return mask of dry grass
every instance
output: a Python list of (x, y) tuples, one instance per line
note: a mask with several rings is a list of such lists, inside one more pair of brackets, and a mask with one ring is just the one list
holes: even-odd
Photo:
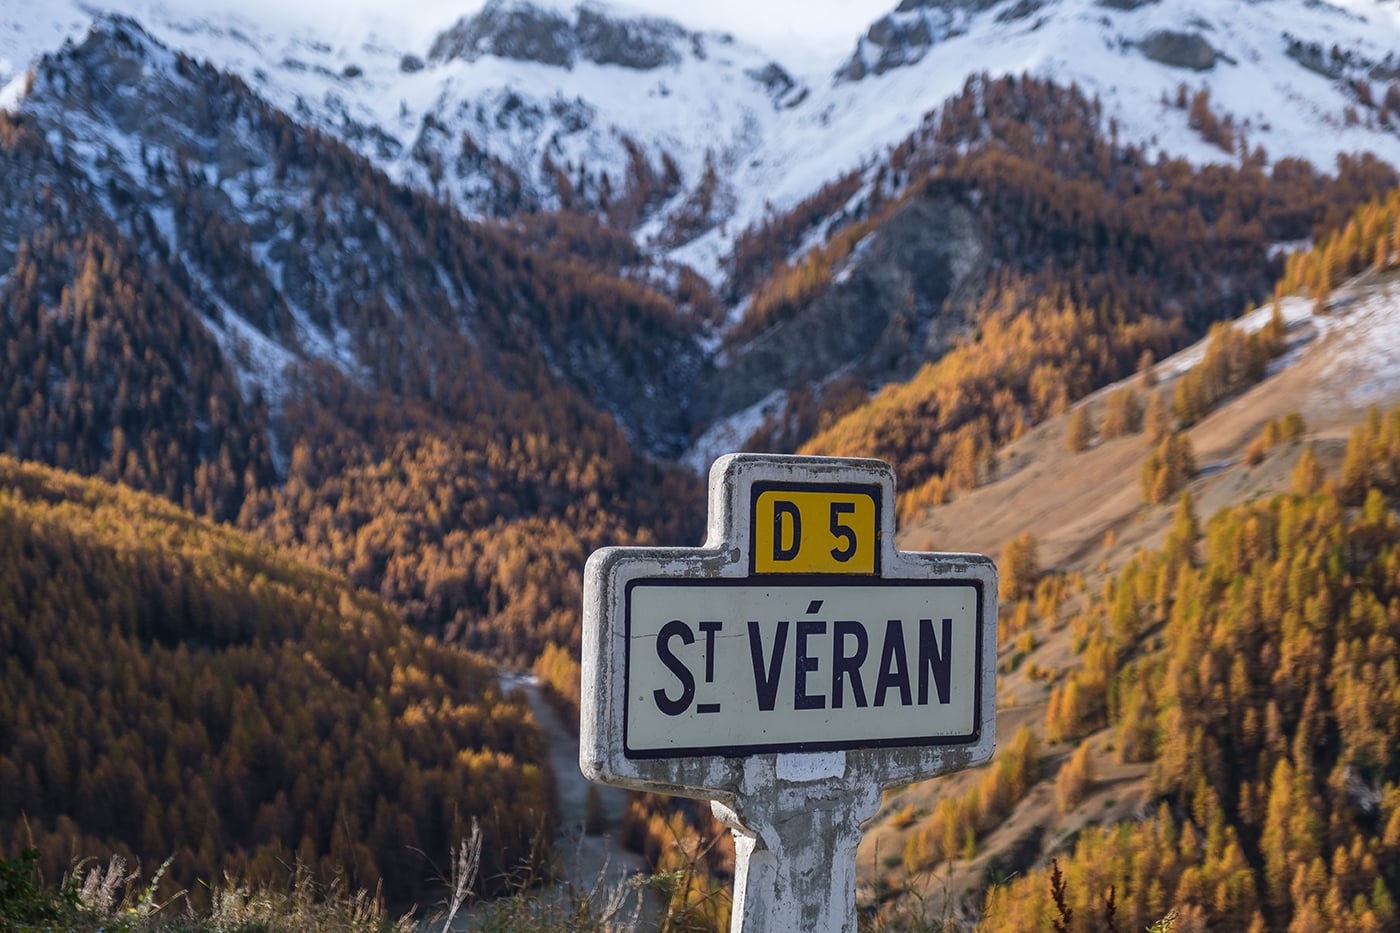
[(144, 884), (139, 867), (131, 868), (117, 855), (104, 866), (81, 861), (57, 886), (44, 885), (37, 872), (37, 850), (29, 849), (13, 860), (0, 859), (0, 930), (61, 931), (68, 933), (428, 933), (432, 931), (472, 930), (487, 933), (569, 933), (575, 931), (626, 933), (642, 929), (643, 898), (650, 885), (665, 886), (664, 876), (642, 876), (626, 881), (607, 883), (602, 875), (592, 887), (530, 885), (511, 896), (489, 901), (475, 901), (474, 887), (481, 860), (481, 835), (477, 831), (454, 852), (452, 877), (444, 880), (448, 893), (441, 910), (423, 919), (411, 912), (392, 918), (377, 892), (349, 890), (340, 878), (324, 886), (300, 865), (293, 868), (287, 884), (249, 886), (230, 879), (209, 891), (210, 908), (197, 912), (183, 891), (159, 901), (155, 897), (169, 860)]

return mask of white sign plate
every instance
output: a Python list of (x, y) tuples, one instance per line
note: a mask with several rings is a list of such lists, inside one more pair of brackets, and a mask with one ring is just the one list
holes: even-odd
[(861, 786), (886, 787), (966, 768), (989, 759), (995, 746), (996, 567), (985, 555), (900, 551), (894, 545), (894, 471), (881, 461), (739, 453), (722, 458), (711, 468), (708, 537), (703, 547), (602, 548), (588, 559), (584, 585), (580, 764), (585, 774), (599, 782), (734, 802), (751, 795), (756, 775), (770, 766), (788, 772), (804, 755)]
[(818, 583), (767, 578), (730, 580), (638, 579), (626, 584), (626, 755), (635, 758), (957, 744), (976, 741), (979, 721), (981, 583), (917, 580)]

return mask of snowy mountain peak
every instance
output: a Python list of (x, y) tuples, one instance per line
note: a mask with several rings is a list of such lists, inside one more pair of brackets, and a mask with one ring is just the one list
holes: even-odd
[[(858, 81), (870, 74), (880, 75), (894, 68), (918, 63), (934, 45), (943, 40), (964, 33), (969, 18), (997, 4), (1001, 0), (902, 0), (895, 11), (875, 21), (858, 43), (854, 54), (836, 73), (837, 81)], [(1006, 12), (1013, 16), (1026, 15), (1042, 5), (1038, 0), (1020, 0)]]
[(1079, 33), (1100, 32), (1105, 47), (1136, 53), (1154, 63), (1195, 73), (1211, 71), (1218, 63), (1238, 64), (1241, 52), (1258, 60), (1266, 36), (1271, 47), (1284, 42), (1290, 58), (1319, 74), (1334, 79), (1351, 72), (1372, 71), (1371, 77), (1390, 81), (1397, 73), (1390, 55), (1373, 60), (1355, 46), (1358, 36), (1381, 37), (1381, 30), (1400, 19), (1400, 8), (1390, 0), (1353, 0), (1336, 4), (1305, 0), (1295, 14), (1294, 4), (1254, 0), (1243, 8), (1188, 4), (1162, 5), (1159, 0), (903, 0), (893, 12), (876, 20), (859, 40), (852, 56), (836, 71), (837, 82), (858, 81), (922, 62), (932, 48), (959, 38), (982, 35), (984, 41), (1002, 35), (1039, 31), (1046, 26), (1077, 21)]
[(145, 159), (133, 157), (137, 145), (146, 154), (179, 150), (206, 160), (219, 172), (246, 165), (251, 158), (244, 145), (238, 109), (225, 110), (224, 87), (245, 91), (242, 81), (232, 76), (211, 85), (216, 73), (204, 68), (197, 76), (191, 61), (153, 37), (137, 20), (116, 12), (98, 15), (81, 41), (68, 41), (60, 51), (43, 56), (36, 65), (25, 105), (29, 111), (50, 115), (61, 130), (54, 138), (67, 157), (88, 166), (93, 177), (107, 177), (125, 187), (146, 174)]
[(680, 63), (685, 47), (701, 60), (705, 55), (702, 37), (669, 20), (651, 17), (629, 17), (597, 4), (585, 4), (569, 11), (521, 0), (492, 0), (480, 12), (463, 18), (436, 38), (430, 51), (430, 59), (439, 62), (458, 58), (470, 62), (489, 56), (538, 63), (569, 69), (581, 61), (645, 71)]

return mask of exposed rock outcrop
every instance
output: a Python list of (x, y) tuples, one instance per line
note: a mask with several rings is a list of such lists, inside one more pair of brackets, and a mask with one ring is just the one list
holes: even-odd
[(429, 54), (431, 59), (437, 61), (460, 58), (470, 61), (489, 55), (515, 60), (530, 61), (561, 67), (570, 67), (573, 62), (572, 24), (561, 15), (524, 3), (512, 3), (495, 0), (473, 16), (465, 17), (435, 39)]
[(746, 75), (762, 85), (776, 106), (792, 102), (794, 92), (802, 93), (796, 80), (783, 68), (775, 62), (771, 62), (763, 68), (747, 71)]
[(1184, 68), (1196, 71), (1207, 71), (1212, 69), (1221, 56), (1200, 33), (1193, 32), (1189, 33), (1169, 30), (1157, 30), (1147, 35), (1136, 44), (1146, 58), (1171, 67)]
[(875, 21), (860, 40), (851, 58), (837, 70), (835, 77), (839, 81), (859, 81), (871, 74), (879, 75), (896, 68), (914, 64), (922, 60), (932, 46), (946, 38), (960, 33), (969, 17), (989, 9), (1003, 0), (903, 0), (894, 12)]
[(1045, 5), (1045, 0), (1015, 0), (1017, 1), (999, 12), (995, 19), (1000, 23), (1008, 23), (1028, 18), (1041, 10)]
[(678, 63), (682, 56), (678, 48), (688, 46), (701, 54), (704, 40), (671, 21), (657, 18), (617, 19), (590, 5), (578, 7), (572, 18), (553, 10), (541, 8), (525, 0), (492, 0), (480, 12), (462, 19), (435, 39), (428, 56), (435, 62), (459, 58), (471, 61), (490, 56), (572, 69), (578, 62), (620, 66), (642, 71)]
[(896, 13), (904, 13), (919, 10), (941, 11), (946, 13), (959, 12), (981, 12), (994, 6), (1002, 0), (903, 0), (896, 8)]
[(913, 199), (857, 248), (831, 287), (797, 316), (781, 322), (734, 352), (725, 364), (711, 373), (697, 395), (702, 420), (713, 420), (752, 405), (776, 389), (789, 389), (840, 371), (884, 381), (911, 377), (924, 362), (942, 356), (965, 326), (966, 313), (985, 285), (990, 266), (988, 239), (976, 214), (957, 190), (940, 186), (922, 197)]
[(856, 53), (836, 72), (838, 80), (858, 81), (873, 73), (879, 75), (895, 68), (916, 63), (922, 59), (934, 42), (927, 21), (921, 17), (911, 19), (886, 16), (872, 24), (866, 36), (859, 41)]
[(1099, 6), (1122, 11), (1133, 11), (1152, 4), (1159, 2), (1159, 0), (1096, 0)]
[(1341, 47), (1335, 44), (1328, 45), (1316, 40), (1305, 40), (1285, 31), (1283, 35), (1286, 42), (1286, 54), (1303, 67), (1332, 80), (1348, 77), (1368, 76), (1372, 80), (1389, 82), (1400, 76), (1400, 57), (1393, 52), (1388, 53), (1383, 60), (1377, 61), (1369, 58), (1355, 49)]
[(681, 58), (674, 46), (677, 40), (689, 40), (690, 34), (674, 23), (658, 19), (619, 20), (610, 18), (593, 9), (585, 7), (579, 9), (576, 25), (580, 57), (598, 64), (613, 64), (637, 70), (649, 70), (678, 62)]

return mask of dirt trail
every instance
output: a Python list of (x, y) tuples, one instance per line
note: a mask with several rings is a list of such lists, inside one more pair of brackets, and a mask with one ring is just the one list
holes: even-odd
[[(631, 876), (647, 871), (643, 857), (623, 849), (619, 840), (620, 823), (629, 798), (625, 789), (597, 785), (603, 823), (603, 835), (589, 835), (584, 832), (587, 817), (589, 788), (595, 786), (583, 776), (578, 766), (579, 744), (577, 736), (546, 700), (539, 681), (530, 675), (502, 674), (501, 689), (507, 693), (518, 687), (525, 693), (534, 714), (549, 743), (549, 759), (556, 778), (556, 794), (560, 825), (555, 847), (559, 877), (550, 890), (532, 894), (547, 903), (554, 897), (567, 904), (570, 898), (587, 895), (594, 904), (606, 893), (626, 887)], [(451, 931), (474, 930), (476, 921), (489, 915), (491, 908), (489, 903), (465, 906), (452, 922)], [(646, 898), (638, 931), (653, 930), (660, 908), (653, 895)], [(423, 933), (442, 931), (442, 924), (421, 925)], [(629, 903), (635, 903), (635, 893), (629, 892)]]
[[(512, 675), (502, 677), (502, 688), (507, 691), (519, 685), (526, 693), (536, 718), (549, 740), (550, 760), (555, 776), (560, 828), (556, 846), (564, 879), (586, 889), (598, 881), (606, 864), (608, 883), (626, 878), (646, 868), (640, 855), (623, 850), (618, 839), (622, 816), (628, 800), (628, 793), (620, 788), (592, 784), (579, 770), (579, 739), (544, 697), (539, 681), (535, 677)], [(590, 787), (597, 787), (604, 823), (604, 836), (591, 836), (584, 833), (587, 811), (587, 797)]]

